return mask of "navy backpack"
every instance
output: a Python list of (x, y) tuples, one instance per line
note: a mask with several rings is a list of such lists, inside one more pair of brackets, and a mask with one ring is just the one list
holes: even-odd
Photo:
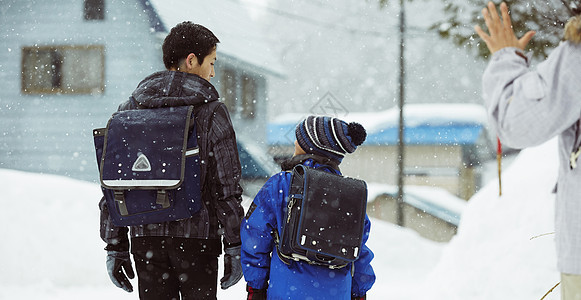
[(285, 218), (280, 236), (276, 230), (273, 232), (278, 256), (284, 263), (288, 264), (292, 261), (305, 261), (311, 264), (325, 266), (332, 269), (342, 268), (355, 261), (360, 255), (363, 242), (364, 226), (366, 215), (367, 193), (367, 186), (364, 181), (357, 179), (343, 176), (298, 164), (293, 170)]
[(141, 225), (189, 218), (201, 209), (200, 165), (199, 148), (192, 105), (175, 107), (148, 109), (136, 109), (117, 112), (110, 119), (106, 128), (95, 129), (93, 133), (102, 190), (114, 225), (119, 226)]

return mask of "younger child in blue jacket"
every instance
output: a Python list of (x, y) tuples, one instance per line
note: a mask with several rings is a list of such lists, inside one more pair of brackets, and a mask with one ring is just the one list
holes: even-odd
[(291, 261), (288, 266), (277, 255), (272, 233), (275, 229), (281, 237), (291, 179), (291, 171), (297, 163), (316, 168), (322, 165), (330, 166), (329, 172), (340, 174), (338, 166), (346, 153), (353, 153), (366, 137), (365, 129), (358, 123), (347, 123), (336, 118), (318, 116), (309, 116), (298, 125), (295, 131), (296, 137), (294, 157), (282, 164), (283, 171), (271, 177), (265, 184), (255, 198), (241, 226), (241, 238), (242, 242), (241, 261), (244, 276), (247, 283), (248, 299), (307, 299), (318, 300), (329, 299), (338, 300), (365, 299), (367, 292), (375, 281), (375, 275), (370, 263), (373, 257), (372, 251), (365, 245), (370, 231), (370, 222), (368, 217), (365, 218), (363, 243), (360, 256), (353, 264), (339, 269), (333, 269), (323, 266), (312, 265), (302, 261)]

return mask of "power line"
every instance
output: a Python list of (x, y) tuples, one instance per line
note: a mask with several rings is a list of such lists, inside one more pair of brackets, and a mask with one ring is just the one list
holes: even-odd
[[(387, 32), (372, 30), (368, 30), (356, 28), (341, 26), (335, 23), (330, 23), (311, 18), (304, 16), (284, 11), (265, 5), (261, 5), (246, 2), (242, 3), (236, 0), (228, 0), (232, 2), (236, 2), (244, 6), (250, 7), (255, 9), (259, 9), (265, 12), (297, 21), (307, 24), (328, 29), (337, 30), (352, 34), (359, 34), (369, 36), (384, 38), (388, 35), (393, 33), (399, 30), (395, 24), (393, 28), (394, 32)], [(408, 27), (405, 29), (416, 31), (415, 33), (425, 33), (425, 30), (417, 27)]]

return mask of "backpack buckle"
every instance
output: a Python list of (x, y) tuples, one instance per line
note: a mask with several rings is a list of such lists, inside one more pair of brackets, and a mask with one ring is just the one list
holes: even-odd
[(127, 207), (125, 200), (124, 191), (114, 191), (114, 198), (118, 208), (119, 209), (119, 213), (123, 216), (127, 216), (129, 215)]
[(163, 207), (161, 208), (166, 208), (170, 207), (169, 199), (168, 194), (165, 190), (158, 190), (157, 193), (156, 204), (160, 205)]

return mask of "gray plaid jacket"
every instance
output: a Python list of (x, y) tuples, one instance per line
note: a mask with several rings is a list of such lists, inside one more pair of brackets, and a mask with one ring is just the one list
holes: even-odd
[[(242, 189), (239, 184), (241, 169), (237, 148), (235, 135), (228, 112), (224, 104), (218, 101), (218, 93), (209, 82), (197, 76), (182, 72), (164, 71), (150, 75), (141, 82), (128, 101), (120, 105), (119, 110), (142, 109), (171, 106), (193, 105), (199, 141), (201, 160), (201, 175), (203, 207), (194, 217), (184, 220), (139, 226), (132, 226), (130, 232), (132, 237), (147, 237), (151, 236), (164, 237), (193, 238), (216, 241), (223, 235), (225, 245), (240, 243), (240, 225), (243, 215), (241, 200)], [(101, 239), (107, 243), (108, 250), (128, 250), (129, 244), (126, 227), (117, 227), (112, 224), (105, 201), (102, 198), (99, 204), (101, 211)]]
[(575, 142), (581, 132), (580, 124), (581, 110), (581, 45), (563, 42), (552, 52), (548, 58), (537, 66), (536, 70), (529, 69), (527, 61), (517, 54), (519, 50), (512, 48), (504, 48), (494, 54), (483, 76), (483, 91), (491, 126), (504, 144), (514, 148), (523, 148), (538, 145), (556, 136), (559, 136), (559, 162), (560, 162), (556, 203), (555, 228), (559, 271), (563, 273), (581, 274), (581, 160), (577, 161), (580, 167), (570, 168), (570, 154), (577, 151)]

